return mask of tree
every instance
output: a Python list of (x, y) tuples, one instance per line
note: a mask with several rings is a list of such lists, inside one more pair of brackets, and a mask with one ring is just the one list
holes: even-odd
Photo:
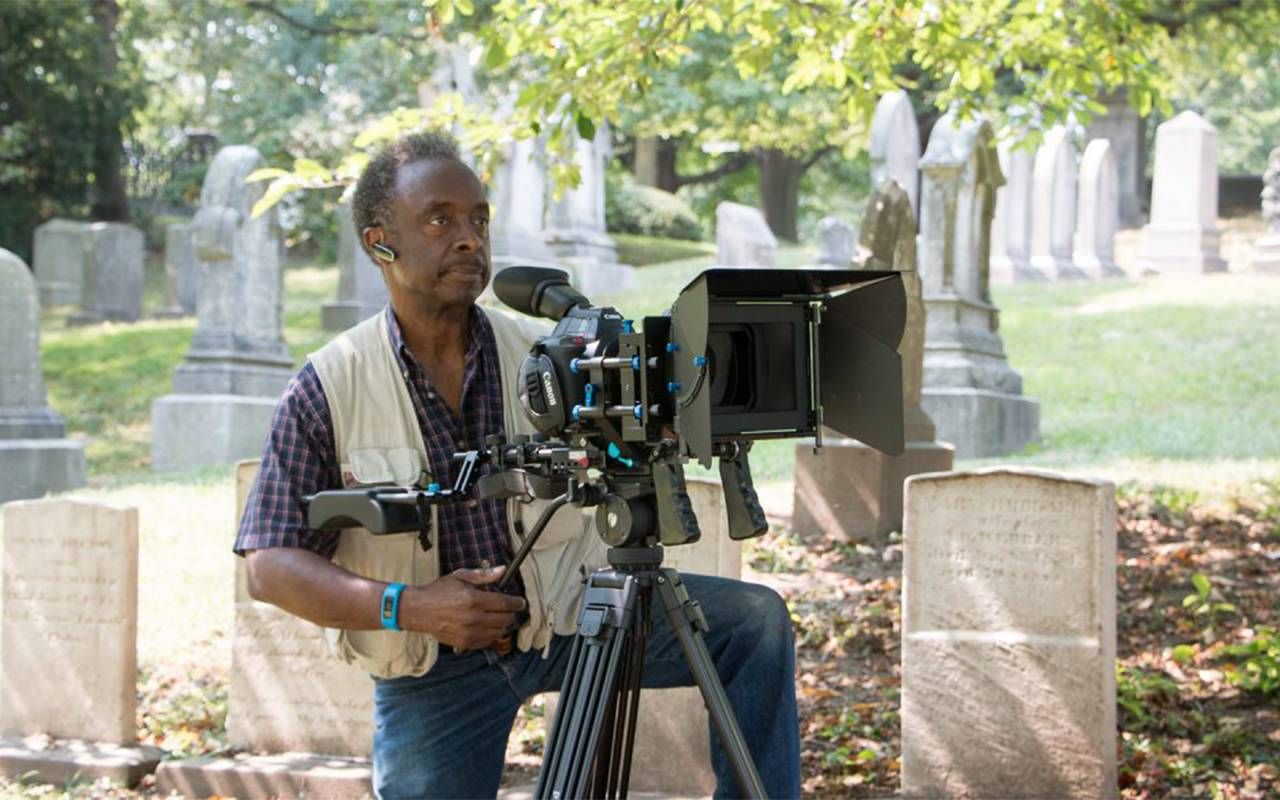
[(145, 85), (135, 56), (120, 40), (128, 40), (131, 22), (128, 8), (122, 9), (115, 0), (78, 0), (72, 4), (0, 3), (0, 27), (4, 40), (0, 58), (0, 242), (29, 260), (33, 229), (41, 222), (56, 214), (107, 220), (128, 220), (129, 212), (124, 190), (122, 137), (132, 112), (141, 102)]
[[(474, 31), (485, 45), (484, 68), (496, 75), (519, 76), (521, 87), (510, 122), (519, 135), (545, 135), (553, 151), (567, 156), (574, 130), (587, 136), (603, 120), (641, 136), (687, 137), (762, 155), (769, 178), (766, 194), (789, 191), (814, 155), (833, 147), (850, 154), (865, 146), (865, 129), (880, 95), (904, 87), (931, 109), (989, 113), (998, 127), (1040, 129), (1072, 117), (1083, 123), (1103, 109), (1095, 97), (1124, 86), (1132, 103), (1145, 115), (1168, 87), (1160, 60), (1183, 15), (1199, 23), (1220, 13), (1250, 15), (1258, 3), (1167, 0), (992, 0), (980, 3), (925, 0), (627, 0), (605, 4), (581, 0), (502, 0), (478, 5), (470, 0), (425, 0), (434, 15), (430, 28), (446, 41), (462, 30)], [(673, 81), (696, 102), (666, 106), (636, 123), (637, 110), (661, 105)], [(276, 177), (293, 188), (350, 180), (344, 175), (306, 176), (293, 172)], [(449, 123), (447, 108), (400, 118), (405, 125)], [(773, 211), (781, 228), (788, 229), (787, 208)]]

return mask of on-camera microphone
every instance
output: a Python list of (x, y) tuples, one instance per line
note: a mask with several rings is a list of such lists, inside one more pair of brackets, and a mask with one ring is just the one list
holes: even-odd
[(496, 295), (503, 303), (516, 310), (532, 316), (543, 317), (558, 321), (574, 307), (579, 306), (590, 307), (590, 301), (570, 285), (565, 270), (528, 266), (514, 266), (502, 270), (494, 277), (493, 288)]

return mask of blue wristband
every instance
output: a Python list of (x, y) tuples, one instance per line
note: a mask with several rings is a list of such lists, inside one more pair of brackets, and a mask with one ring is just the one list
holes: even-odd
[(398, 582), (387, 585), (383, 593), (381, 603), (381, 623), (384, 629), (395, 631), (401, 631), (398, 621), (400, 597), (406, 585)]

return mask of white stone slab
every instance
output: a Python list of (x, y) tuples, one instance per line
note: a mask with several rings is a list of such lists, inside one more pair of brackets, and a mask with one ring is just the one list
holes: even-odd
[(1060, 125), (1047, 132), (1035, 158), (1032, 186), (1031, 266), (1049, 277), (1059, 279), (1078, 279), (1086, 276), (1075, 267), (1072, 258), (1076, 224), (1077, 172), (1075, 152), (1066, 128)]
[(1137, 260), (1137, 267), (1144, 272), (1201, 274), (1226, 270), (1226, 263), (1220, 253), (1220, 231), (1217, 224), (1218, 187), (1217, 148), (1217, 132), (1213, 126), (1193, 111), (1186, 111), (1157, 127), (1150, 221), (1143, 229)]
[(908, 94), (903, 89), (881, 96), (872, 121), (869, 149), (871, 172), (871, 186), (876, 186), (885, 178), (891, 178), (903, 188), (910, 198), (913, 214), (918, 216), (920, 190), (919, 186), (920, 136), (915, 114)]
[(1119, 226), (1118, 174), (1111, 144), (1107, 139), (1095, 139), (1088, 144), (1081, 160), (1078, 200), (1078, 214), (1074, 260), (1076, 268), (1092, 278), (1125, 277), (1124, 273), (1115, 262), (1115, 236)]
[(39, 288), (41, 304), (46, 306), (63, 305), (79, 305), (82, 297), (82, 288), (86, 266), (90, 222), (54, 219), (37, 227), (34, 236), (33, 257), (34, 269)]
[(127, 744), (135, 741), (138, 535), (138, 510), (68, 499), (20, 501), (4, 505), (3, 573), (3, 606), (0, 612), (0, 736), (44, 734), (56, 738)]
[(716, 208), (716, 221), (717, 264), (722, 266), (775, 267), (778, 242), (768, 225), (762, 212), (756, 208), (730, 202), (722, 202)]
[(1032, 178), (1034, 154), (1029, 148), (1003, 143), (997, 147), (1001, 169), (1007, 182), (998, 189), (995, 212), (992, 224), (990, 269), (991, 283), (1006, 284), (1022, 282), (1041, 282), (1047, 280), (1047, 275), (1032, 266), (1030, 261), (1032, 198)]
[(975, 472), (920, 475), (907, 480), (904, 550), (902, 690), (902, 785), (904, 797), (1025, 797), (1096, 798), (1116, 796), (1115, 595), (1115, 488), (1106, 481), (1079, 479), (1041, 471), (999, 468)]
[[(301, 752), (347, 757), (369, 756), (372, 742), (372, 682), (368, 675), (330, 655), (322, 628), (269, 604), (254, 601), (248, 596), (242, 559), (236, 559), (235, 612), (227, 727), (229, 744), (238, 749), (276, 753)], [(251, 459), (236, 465), (237, 527), (260, 462)]]

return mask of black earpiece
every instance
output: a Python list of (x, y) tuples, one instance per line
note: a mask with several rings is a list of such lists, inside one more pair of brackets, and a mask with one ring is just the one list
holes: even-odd
[(379, 242), (370, 245), (370, 249), (374, 252), (375, 256), (384, 262), (389, 263), (394, 262), (398, 257), (394, 250), (383, 244)]

